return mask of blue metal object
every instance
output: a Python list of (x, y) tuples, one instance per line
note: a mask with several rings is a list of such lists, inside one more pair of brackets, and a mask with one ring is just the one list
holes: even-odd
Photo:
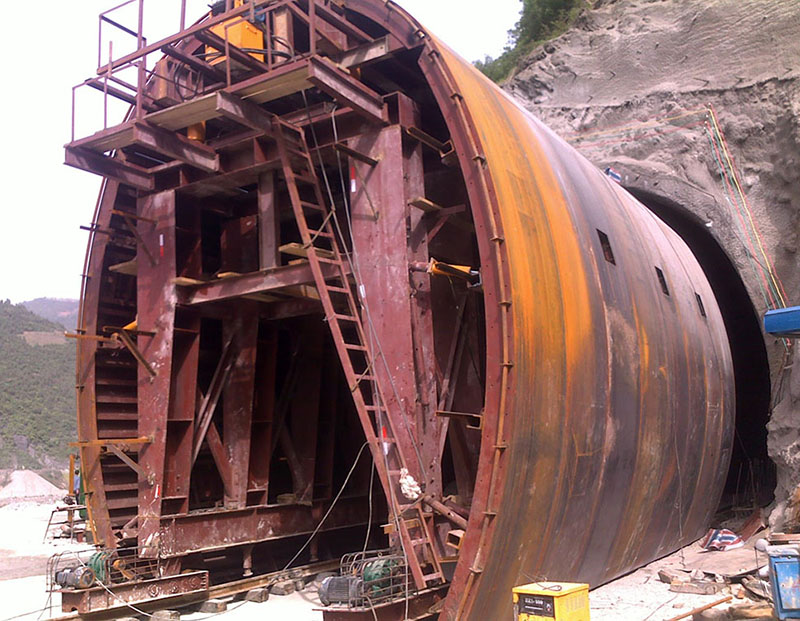
[(785, 308), (768, 311), (765, 315), (764, 320), (765, 331), (770, 334), (777, 336), (784, 337), (796, 338), (800, 337), (800, 306)]
[(780, 619), (800, 619), (800, 558), (796, 550), (786, 550), (786, 552), (775, 554), (771, 552), (769, 556), (770, 564), (770, 579), (774, 600), (775, 615)]

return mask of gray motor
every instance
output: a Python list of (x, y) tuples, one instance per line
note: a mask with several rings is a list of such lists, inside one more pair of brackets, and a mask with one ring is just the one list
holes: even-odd
[(84, 566), (78, 566), (57, 571), (55, 575), (55, 580), (62, 588), (87, 589), (93, 586), (96, 577), (94, 572), (90, 567)]
[(325, 606), (329, 606), (335, 603), (350, 603), (362, 597), (363, 589), (363, 580), (356, 576), (329, 576), (323, 580), (318, 591), (321, 603)]

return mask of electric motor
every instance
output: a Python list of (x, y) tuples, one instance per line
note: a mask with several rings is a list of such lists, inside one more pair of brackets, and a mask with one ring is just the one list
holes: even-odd
[(321, 603), (325, 606), (338, 603), (349, 603), (361, 597), (363, 592), (363, 580), (356, 576), (331, 576), (324, 579), (318, 591)]
[(87, 589), (94, 585), (95, 581), (95, 573), (90, 567), (84, 566), (78, 566), (57, 571), (55, 575), (55, 582), (63, 588), (83, 589)]

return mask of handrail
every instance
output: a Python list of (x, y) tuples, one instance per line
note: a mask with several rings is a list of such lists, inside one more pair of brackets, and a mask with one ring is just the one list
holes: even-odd
[[(123, 65), (129, 64), (138, 59), (151, 53), (156, 52), (163, 46), (173, 44), (195, 33), (212, 27), (249, 12), (253, 8), (262, 6), (272, 3), (276, 4), (285, 3), (286, 0), (252, 0), (252, 2), (245, 3), (241, 6), (206, 20), (201, 21), (192, 26), (151, 44), (142, 45), (138, 50), (110, 63), (113, 72)], [(97, 75), (102, 74), (107, 70), (107, 66), (98, 64)], [(180, 1), (185, 5), (185, 0)], [(141, 4), (145, 0), (139, 0)]]
[[(152, 100), (147, 94), (148, 86), (155, 78), (167, 80), (180, 90), (184, 85), (189, 89), (179, 93), (179, 99), (184, 100), (226, 86), (232, 86), (231, 62), (226, 63), (225, 82), (209, 84), (201, 80), (201, 73), (195, 68), (189, 67), (190, 74), (198, 76), (191, 84), (182, 85), (168, 76), (159, 75), (158, 68), (147, 69), (147, 56), (167, 46), (177, 45), (202, 32), (209, 31), (219, 25), (224, 26), (225, 56), (237, 58), (228, 34), (230, 28), (247, 20), (254, 21), (266, 14), (262, 29), (265, 35), (264, 70), (270, 71), (283, 60), (278, 61), (273, 57), (277, 54), (273, 29), (268, 15), (282, 8), (291, 6), (294, 0), (244, 0), (241, 5), (215, 16), (204, 15), (188, 28), (185, 27), (186, 0), (181, 0), (181, 31), (148, 45), (142, 31), (145, 0), (126, 0), (99, 15), (98, 60), (102, 60), (100, 48), (103, 38), (103, 21), (128, 34), (137, 38), (137, 50), (118, 59), (113, 59), (113, 44), (109, 40), (108, 61), (97, 69), (97, 77), (89, 78), (72, 88), (71, 141), (76, 140), (76, 90), (87, 85), (103, 92), (103, 129), (108, 129), (108, 95), (132, 104), (132, 118), (141, 119), (149, 110)], [(316, 0), (307, 1), (307, 13), (303, 17), (309, 28), (309, 48), (312, 55), (316, 50), (316, 36), (310, 34), (317, 32), (319, 19)], [(136, 31), (108, 16), (115, 11), (129, 6), (137, 2), (139, 23)], [(137, 69), (137, 77), (135, 85), (118, 77), (119, 72)], [(234, 3), (229, 0), (225, 6), (230, 7)], [(110, 82), (122, 88), (111, 87)], [(244, 53), (253, 53), (247, 48)]]

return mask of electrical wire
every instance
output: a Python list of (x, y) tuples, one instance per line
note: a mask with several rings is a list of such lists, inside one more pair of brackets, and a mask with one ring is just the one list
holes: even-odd
[(368, 546), (370, 536), (373, 517), (373, 492), (374, 476), (376, 468), (374, 461), (374, 455), (371, 464), (368, 497), (369, 509), (367, 529), (365, 537), (364, 544), (361, 554), (365, 554)]
[[(345, 211), (348, 218), (348, 230), (350, 234), (352, 253), (344, 253), (358, 286), (360, 302), (370, 330), (370, 337), (374, 338), (377, 356), (382, 362), (395, 398), (398, 403), (402, 403), (390, 368), (381, 344), (366, 300), (366, 296), (363, 290), (363, 280), (358, 262), (355, 241), (352, 231), (351, 211), (346, 191), (341, 198), (346, 206)], [(335, 202), (329, 178), (320, 152), (320, 148), (307, 99), (306, 92), (302, 91), (303, 98), (313, 141), (332, 211), (336, 211)], [(346, 249), (346, 241), (338, 219), (334, 214), (333, 220), (339, 239)], [(412, 442), (421, 474), (425, 471), (423, 461), (416, 442)], [(408, 434), (412, 438), (411, 427), (404, 409), (399, 407), (402, 420)], [(334, 142), (338, 141), (338, 133), (334, 110), (331, 116), (334, 136)], [(339, 172), (343, 183), (343, 176), (340, 156), (337, 151), (337, 160), (339, 164)], [(363, 186), (367, 195), (369, 191)], [(387, 404), (380, 403), (385, 408)]]
[[(741, 225), (742, 241), (767, 307), (785, 306), (786, 293), (783, 284), (775, 271), (773, 263), (767, 254), (760, 232), (742, 188), (740, 177), (721, 129), (713, 105), (704, 108), (666, 117), (652, 117), (635, 124), (588, 133), (575, 132), (567, 135), (567, 140), (582, 149), (600, 148), (609, 144), (623, 143), (680, 131), (703, 125), (709, 139), (712, 154), (723, 184), (724, 194), (731, 210), (735, 211)], [(703, 114), (704, 120), (692, 121), (689, 117)], [(691, 122), (674, 123), (681, 118)], [(652, 131), (665, 127), (669, 128), (662, 131)], [(599, 143), (598, 138), (609, 138)], [(758, 255), (764, 258), (759, 260)]]
[[(340, 154), (337, 150), (337, 162), (341, 185), (343, 189), (342, 198), (348, 223), (352, 252), (347, 258), (358, 285), (362, 281), (352, 229), (352, 213), (346, 189)], [(366, 295), (359, 291), (362, 305), (370, 330), (370, 339), (374, 340), (379, 354), (385, 367), (393, 391), (396, 399), (400, 403), (399, 395), (378, 337), (366, 300)], [(311, 123), (311, 131), (317, 152), (318, 158), (332, 208), (335, 208), (332, 191), (319, 149), (319, 145), (313, 125)], [(399, 508), (394, 487), (389, 484), (389, 501), (393, 518), (397, 532), (401, 532)], [(405, 572), (405, 594), (404, 619), (408, 619), (410, 589), (409, 588), (409, 571)], [(346, 247), (345, 241), (338, 218), (334, 217), (334, 221), (337, 233), (342, 244)], [(334, 108), (331, 117), (334, 141), (338, 141), (338, 129), (336, 125), (335, 112)], [(421, 456), (417, 445), (414, 441), (413, 445), (420, 467), (420, 471), (424, 472)], [(409, 568), (408, 552), (401, 543), (405, 566)], [(389, 471), (388, 456), (382, 451), (382, 457), (386, 471)], [(409, 425), (404, 410), (401, 409), (404, 423), (410, 435)], [(303, 92), (308, 117), (310, 118), (310, 111)], [(379, 409), (377, 418), (382, 419), (383, 411)], [(385, 409), (385, 403), (380, 403)]]
[(370, 443), (366, 441), (361, 447), (339, 491), (335, 497), (327, 511), (311, 534), (303, 545), (281, 571), (287, 571), (292, 564), (302, 553), (308, 546), (321, 529), (323, 525), (332, 512), (338, 501), (342, 495), (355, 469), (364, 450)]

